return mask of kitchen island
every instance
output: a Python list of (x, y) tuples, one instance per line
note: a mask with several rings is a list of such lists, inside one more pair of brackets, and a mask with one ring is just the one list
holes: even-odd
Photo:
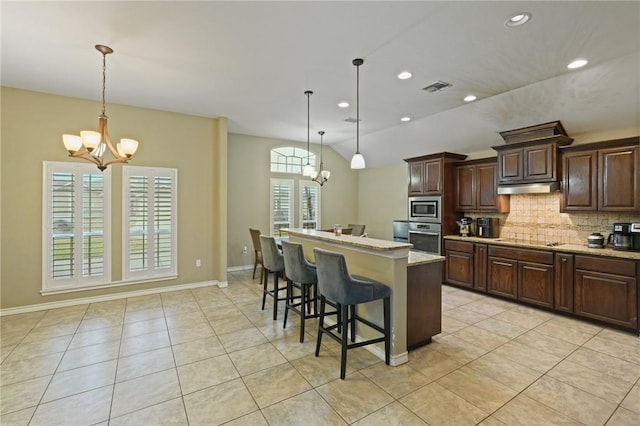
[[(408, 347), (429, 342), (431, 336), (427, 336), (429, 331), (440, 327), (441, 297), (440, 291), (441, 281), (441, 274), (434, 275), (430, 273), (421, 279), (415, 277), (413, 282), (430, 281), (429, 291), (408, 295), (408, 288), (413, 292), (417, 285), (408, 285), (408, 277), (422, 272), (431, 265), (437, 269), (442, 267), (445, 257), (421, 253), (411, 252), (411, 244), (347, 235), (337, 236), (329, 232), (304, 229), (288, 229), (289, 240), (302, 244), (306, 259), (314, 260), (313, 248), (319, 248), (342, 253), (345, 257), (350, 274), (363, 276), (384, 283), (392, 289), (391, 302), (391, 365), (399, 365), (408, 361)], [(408, 344), (408, 318), (413, 318), (408, 308), (419, 311), (429, 311), (437, 320), (435, 326), (420, 326), (419, 320), (411, 319), (412, 324), (409, 328), (412, 332), (417, 329), (422, 329), (411, 338), (419, 340)], [(383, 324), (382, 301), (376, 301), (359, 306), (359, 314), (378, 324)], [(382, 343), (365, 347), (384, 360), (384, 348)], [(356, 329), (356, 334), (365, 338), (370, 338), (367, 327)], [(418, 296), (423, 297), (438, 293), (429, 300), (418, 300)], [(437, 304), (437, 313), (432, 309), (425, 305)], [(409, 271), (408, 266), (419, 269)], [(407, 303), (409, 297), (413, 302)]]

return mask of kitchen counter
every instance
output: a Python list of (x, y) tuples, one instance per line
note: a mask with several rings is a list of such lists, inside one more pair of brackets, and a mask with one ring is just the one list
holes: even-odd
[(316, 240), (331, 243), (342, 245), (347, 245), (375, 251), (407, 251), (414, 246), (411, 244), (365, 237), (348, 235), (341, 235), (337, 236), (331, 232), (321, 231), (309, 229), (285, 229), (290, 236), (310, 237)]
[(542, 249), (557, 252), (586, 254), (590, 255), (612, 257), (633, 260), (640, 260), (640, 252), (614, 250), (610, 248), (589, 248), (585, 245), (575, 244), (561, 244), (553, 246), (548, 246), (543, 243), (535, 243), (508, 239), (496, 238), (463, 237), (456, 235), (444, 236), (444, 239), (486, 244), (491, 244), (523, 248)]
[(411, 250), (408, 257), (408, 267), (440, 262), (444, 262), (446, 259), (446, 257), (417, 251)]

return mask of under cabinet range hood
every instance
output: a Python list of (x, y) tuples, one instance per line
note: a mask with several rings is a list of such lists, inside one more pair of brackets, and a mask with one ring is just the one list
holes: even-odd
[(498, 152), (497, 164), (498, 184), (497, 193), (501, 195), (526, 194), (548, 194), (560, 190), (561, 162), (558, 148), (572, 143), (573, 139), (569, 138), (560, 121), (556, 121), (499, 133), (505, 141), (505, 145), (491, 147)]
[(499, 185), (496, 192), (500, 195), (527, 194), (548, 194), (559, 190), (561, 185), (556, 181), (551, 182), (531, 183), (505, 185)]

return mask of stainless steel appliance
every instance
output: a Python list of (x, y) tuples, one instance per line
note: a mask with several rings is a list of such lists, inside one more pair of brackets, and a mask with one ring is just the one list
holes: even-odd
[(408, 221), (404, 220), (398, 220), (393, 222), (393, 240), (397, 242), (401, 242), (408, 243), (409, 241), (409, 228)]
[(487, 238), (494, 238), (494, 233), (497, 229), (498, 218), (477, 218), (476, 223), (476, 229), (478, 237)]
[(638, 251), (640, 251), (640, 223), (631, 223), (631, 230), (633, 242), (633, 250)]
[(425, 252), (432, 254), (441, 254), (441, 224), (437, 223), (412, 222), (408, 222), (409, 228), (409, 243), (413, 244), (413, 250)]
[(437, 223), (441, 223), (442, 217), (442, 196), (421, 196), (419, 197), (408, 197), (408, 217), (409, 221), (415, 221)]
[(633, 239), (631, 230), (632, 228), (631, 223), (614, 223), (612, 227), (612, 234), (609, 235), (608, 240), (609, 243), (612, 244), (614, 250), (633, 250)]
[(473, 221), (472, 218), (467, 217), (463, 217), (455, 222), (459, 225), (459, 232), (460, 236), (467, 237), (473, 235), (471, 227)]
[(604, 248), (605, 240), (604, 236), (600, 233), (591, 233), (587, 238), (588, 244), (588, 248)]

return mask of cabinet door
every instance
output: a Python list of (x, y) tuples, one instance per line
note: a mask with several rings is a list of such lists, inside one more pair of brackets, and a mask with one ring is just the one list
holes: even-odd
[(411, 197), (411, 195), (422, 195), (423, 193), (424, 162), (422, 161), (415, 162), (409, 163), (409, 184), (408, 193)]
[(563, 167), (563, 194), (562, 211), (597, 211), (597, 151), (593, 151), (579, 152), (569, 152), (564, 154), (562, 159)]
[(554, 283), (554, 308), (557, 310), (567, 312), (573, 312), (574, 290), (574, 256), (570, 254), (555, 253), (555, 265), (554, 272), (555, 276)]
[(474, 288), (478, 290), (486, 291), (487, 283), (487, 245), (483, 244), (474, 244)]
[(497, 196), (497, 190), (496, 167), (495, 163), (488, 165), (478, 165), (476, 171), (476, 206), (477, 210), (497, 210), (498, 208), (496, 200)]
[(473, 287), (473, 269), (474, 267), (473, 254), (469, 253), (447, 250), (446, 253), (445, 282), (471, 288)]
[(523, 148), (518, 148), (514, 149), (501, 149), (497, 154), (498, 163), (499, 183), (510, 183), (523, 180), (523, 163), (522, 158), (523, 152)]
[(518, 299), (530, 303), (546, 307), (553, 307), (553, 265), (547, 265), (528, 262), (518, 262)]
[(518, 276), (517, 265), (517, 261), (509, 259), (499, 258), (489, 256), (487, 267), (487, 291), (490, 293), (515, 299), (517, 295), (517, 282)]
[(543, 180), (555, 180), (555, 170), (556, 166), (555, 161), (556, 156), (555, 145), (551, 144), (543, 145), (528, 147), (523, 148), (524, 166), (524, 175), (523, 177), (525, 181), (530, 180), (540, 181)]
[(475, 186), (476, 176), (476, 167), (472, 165), (473, 166), (459, 166), (455, 168), (455, 183), (456, 187), (455, 210), (458, 211), (465, 211), (474, 210), (476, 207), (476, 192), (477, 190)]
[(599, 150), (598, 158), (598, 209), (602, 211), (623, 211), (636, 212), (640, 211), (640, 189), (638, 159), (638, 146), (630, 147), (606, 149)]
[(433, 160), (424, 161), (423, 189), (423, 193), (427, 195), (436, 195), (442, 193), (443, 167), (443, 159), (437, 159)]
[(575, 274), (575, 294), (574, 305), (576, 314), (627, 327), (637, 329), (638, 324), (637, 315), (637, 284), (634, 278), (599, 272), (576, 269)]

